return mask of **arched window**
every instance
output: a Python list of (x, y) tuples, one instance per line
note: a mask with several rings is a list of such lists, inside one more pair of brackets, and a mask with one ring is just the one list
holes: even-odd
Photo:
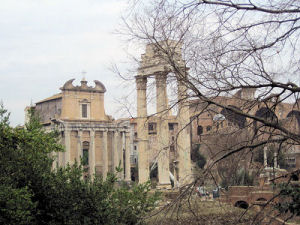
[(291, 177), (291, 180), (294, 181), (299, 181), (299, 177), (295, 174), (294, 173)]
[[(268, 121), (275, 121), (277, 120), (278, 122), (278, 119), (274, 112), (269, 109), (270, 108), (263, 107), (259, 109), (258, 109), (255, 114), (256, 117), (259, 117)], [(258, 130), (257, 125), (257, 121), (254, 121), (254, 127), (256, 133)]]
[(211, 126), (207, 126), (206, 129), (207, 132), (210, 131), (212, 127)]
[(300, 111), (293, 110), (289, 112), (287, 116), (287, 118), (293, 117), (296, 118), (298, 124), (298, 128), (300, 131)]
[[(238, 114), (229, 109), (221, 109), (223, 110), (219, 113), (223, 115), (224, 115), (229, 124), (235, 124), (239, 126), (239, 128), (244, 128), (246, 123), (246, 119), (245, 116), (241, 115)], [(241, 111), (238, 107), (231, 105), (228, 106), (230, 107), (237, 111)]]
[(263, 107), (259, 109), (258, 109), (256, 113), (255, 112), (255, 116), (270, 120), (273, 121), (271, 120), (277, 119), (277, 117), (274, 112), (269, 109), (270, 108)]
[(197, 128), (197, 134), (198, 136), (202, 134), (203, 132), (203, 128), (200, 124)]
[(83, 142), (82, 153), (82, 160), (83, 166), (88, 166), (89, 164), (89, 142), (85, 141)]
[(267, 202), (268, 201), (264, 198), (259, 198), (255, 201)]
[(237, 207), (244, 209), (248, 209), (249, 205), (247, 202), (243, 201), (237, 201), (234, 206)]

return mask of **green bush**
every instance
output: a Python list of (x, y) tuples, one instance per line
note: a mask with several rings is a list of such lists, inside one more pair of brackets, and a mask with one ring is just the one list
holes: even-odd
[(13, 128), (9, 126), (8, 114), (1, 106), (0, 113), (0, 219), (0, 224), (68, 224), (72, 225), (81, 224), (134, 224), (141, 223), (143, 216), (154, 208), (158, 198), (158, 193), (149, 195), (150, 186), (149, 182), (142, 185), (135, 185), (130, 189), (123, 185), (117, 185), (117, 178), (115, 174), (108, 174), (107, 179), (103, 180), (102, 177), (95, 177), (92, 182), (90, 179), (84, 180), (82, 178), (83, 170), (81, 165), (76, 163), (74, 165), (52, 170), (53, 159), (50, 153), (54, 152), (63, 151), (63, 147), (58, 143), (58, 134), (55, 132), (45, 132), (35, 116), (32, 116), (30, 122), (23, 128)]

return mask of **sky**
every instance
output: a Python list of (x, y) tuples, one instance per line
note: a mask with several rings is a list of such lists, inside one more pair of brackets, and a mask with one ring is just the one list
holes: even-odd
[(86, 71), (85, 78), (89, 81), (88, 85), (93, 85), (93, 80), (99, 80), (106, 86), (105, 101), (106, 113), (117, 118), (122, 116), (117, 114), (119, 102), (125, 92), (121, 87), (122, 80), (110, 69), (112, 63), (118, 63), (126, 61), (126, 46), (115, 33), (120, 23), (121, 12), (127, 7), (127, 0), (8, 0), (1, 0), (0, 9), (0, 97), (6, 109), (11, 112), (11, 125), (15, 126), (24, 123), (24, 107), (60, 92), (59, 88), (69, 79), (76, 78), (75, 85), (83, 78), (82, 71)]

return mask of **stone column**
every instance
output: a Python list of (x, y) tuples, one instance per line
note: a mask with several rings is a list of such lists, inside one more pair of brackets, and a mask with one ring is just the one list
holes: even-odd
[(274, 168), (278, 168), (278, 155), (275, 149), (274, 154)]
[(70, 165), (70, 150), (71, 144), (70, 140), (71, 142), (70, 138), (71, 132), (70, 130), (65, 130), (65, 149), (64, 156), (65, 154), (64, 161), (64, 166), (65, 166), (69, 163)]
[(265, 146), (263, 150), (264, 150), (264, 168), (268, 167), (267, 160), (267, 147)]
[(147, 111), (146, 93), (147, 83), (147, 77), (145, 76), (136, 76), (137, 98), (137, 123), (138, 145), (138, 171), (139, 183), (143, 183), (148, 181), (149, 179), (149, 167), (148, 144), (148, 134)]
[(90, 175), (91, 179), (93, 179), (95, 172), (95, 134), (94, 130), (90, 130), (90, 143), (89, 160), (89, 167)]
[(114, 131), (113, 147), (114, 145), (113, 154), (113, 171), (116, 172), (116, 167), (120, 166), (119, 165), (119, 146), (118, 141), (119, 143), (118, 137), (119, 139), (119, 134), (117, 130)]
[[(190, 155), (191, 145), (190, 140), (190, 130), (189, 126), (190, 120), (189, 111), (189, 107), (187, 99), (187, 88), (184, 83), (184, 79), (186, 79), (186, 75), (183, 69), (180, 74), (176, 74), (178, 85), (178, 113), (177, 117), (178, 121), (178, 126), (177, 147), (178, 163), (178, 167), (179, 187), (190, 182), (193, 180), (191, 168), (191, 160)], [(185, 74), (184, 77), (182, 74)]]
[[(58, 161), (58, 166), (61, 167), (64, 165), (64, 160), (63, 162), (64, 158), (63, 160), (64, 156), (64, 152), (59, 152), (57, 153), (58, 157), (57, 159)], [(62, 135), (61, 136), (60, 143), (61, 145), (65, 145), (65, 137), (64, 139), (65, 131), (63, 135)]]
[(78, 152), (78, 163), (82, 162), (81, 161), (82, 153), (82, 138), (81, 140), (82, 135), (82, 131), (78, 131), (77, 147), (78, 151), (77, 154)]
[(124, 132), (120, 132), (119, 135), (118, 144), (119, 148), (118, 146), (118, 152), (120, 167), (122, 168), (122, 172), (119, 174), (119, 178), (123, 180), (124, 178), (124, 174), (125, 170), (124, 165), (123, 150), (125, 149), (125, 137)]
[(50, 155), (54, 160), (52, 163), (52, 170), (56, 170), (58, 166), (58, 161), (59, 163), (58, 158), (59, 160), (58, 152), (51, 152)]
[(167, 73), (160, 73), (155, 75), (156, 81), (156, 104), (157, 104), (156, 108), (158, 120), (157, 123), (157, 145), (159, 153), (158, 154), (158, 158), (157, 162), (158, 166), (158, 182), (157, 188), (160, 189), (164, 188), (170, 190), (171, 186), (169, 175), (170, 171), (169, 170), (169, 140), (168, 117), (168, 103), (167, 96), (166, 83)]
[(130, 133), (126, 132), (125, 135), (125, 181), (131, 181), (131, 173), (130, 156)]
[(106, 179), (108, 171), (108, 159), (109, 161), (108, 157), (107, 144), (107, 135), (108, 129), (105, 129), (103, 132), (102, 142), (103, 156), (103, 160), (102, 158), (103, 162), (102, 161), (103, 169), (103, 179)]

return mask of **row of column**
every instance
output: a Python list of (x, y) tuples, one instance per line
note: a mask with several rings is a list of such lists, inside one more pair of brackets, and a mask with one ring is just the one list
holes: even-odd
[[(264, 152), (264, 168), (267, 168), (268, 166), (268, 159), (267, 155), (268, 151), (268, 147), (266, 145), (263, 150)], [(274, 163), (273, 167), (275, 168), (279, 168), (278, 161), (278, 152), (274, 151), (274, 155), (273, 158), (274, 156), (273, 160), (274, 158)]]
[[(169, 153), (169, 147), (170, 145), (169, 140), (168, 117), (168, 104), (166, 84), (167, 76), (168, 72), (160, 72), (155, 74), (156, 84), (156, 96), (157, 120), (158, 118), (157, 127), (157, 144), (159, 153), (157, 161), (158, 165), (158, 178), (159, 182), (158, 186), (161, 188), (170, 188)], [(177, 145), (177, 153), (178, 171), (179, 183), (183, 185), (186, 183), (191, 181), (190, 142), (190, 133), (188, 126), (190, 121), (189, 114), (189, 106), (187, 100), (187, 89), (183, 82), (186, 75), (186, 73), (182, 71), (183, 76), (182, 79), (176, 75), (178, 84), (178, 111), (177, 120), (178, 124)], [(139, 182), (142, 183), (146, 182), (149, 178), (149, 155), (148, 151), (149, 149), (148, 144), (147, 109), (146, 88), (147, 90), (147, 76), (139, 75), (141, 76), (136, 76), (137, 94), (137, 121), (138, 143), (138, 151), (139, 163), (138, 167), (139, 173)]]
[[(116, 167), (120, 166), (124, 170), (117, 176), (121, 179), (125, 179), (127, 181), (131, 181), (130, 160), (130, 136), (129, 132), (123, 132), (113, 131), (113, 134), (111, 148), (112, 154), (112, 158), (113, 159), (109, 159), (108, 152), (109, 154), (108, 145), (108, 129), (101, 131), (103, 135), (101, 139), (101, 149), (95, 149), (95, 130), (89, 130), (90, 134), (89, 143), (89, 158), (90, 176), (92, 177), (95, 172), (96, 166), (96, 151), (102, 151), (102, 172), (104, 179), (105, 179), (109, 170), (109, 161), (111, 160), (113, 167), (113, 171), (116, 172)], [(71, 165), (75, 159), (71, 159), (71, 130), (64, 130), (64, 138), (65, 152), (59, 155), (59, 162), (60, 166), (65, 165), (69, 162)], [(78, 159), (82, 157), (83, 145), (82, 135), (82, 131), (78, 131), (77, 144), (77, 155)], [(123, 156), (125, 152), (125, 163)], [(123, 176), (125, 171), (125, 177)]]

